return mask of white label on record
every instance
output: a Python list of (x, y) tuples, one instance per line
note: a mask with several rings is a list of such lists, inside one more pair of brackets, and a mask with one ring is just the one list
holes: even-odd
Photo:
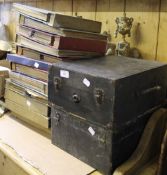
[(27, 105), (27, 106), (31, 106), (31, 102), (28, 100), (26, 101)]
[(88, 88), (90, 85), (90, 81), (86, 78), (85, 79), (84, 77), (83, 82)]
[(36, 61), (34, 64), (35, 69), (36, 68), (40, 67), (39, 66), (39, 65)]
[(94, 130), (92, 127), (89, 127), (88, 130), (91, 134), (93, 137), (95, 135), (95, 131)]
[(69, 71), (64, 70), (60, 70), (60, 77), (67, 78), (69, 78)]

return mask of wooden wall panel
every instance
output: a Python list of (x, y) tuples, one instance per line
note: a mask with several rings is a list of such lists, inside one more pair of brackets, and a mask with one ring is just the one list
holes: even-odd
[[(166, 50), (167, 48), (166, 43), (167, 29), (166, 25), (167, 21), (167, 12), (163, 12), (167, 9), (167, 0), (135, 0), (126, 0), (126, 5), (124, 4), (125, 0), (5, 0), (7, 6), (0, 5), (0, 17), (2, 21), (5, 21), (5, 24), (9, 23), (9, 29), (12, 40), (15, 31), (13, 15), (10, 10), (11, 6), (11, 2), (17, 2), (22, 3), (33, 6), (42, 8), (56, 11), (65, 14), (70, 15), (74, 15), (77, 13), (78, 16), (82, 16), (85, 18), (96, 20), (103, 22), (102, 28), (102, 32), (105, 31), (109, 32), (112, 36), (112, 42), (116, 43), (117, 42), (122, 40), (120, 34), (117, 39), (114, 38), (114, 34), (116, 27), (115, 18), (123, 15), (123, 11), (126, 6), (127, 16), (134, 18), (134, 23), (132, 31), (132, 37), (127, 39), (131, 44), (132, 47), (138, 48), (141, 52), (143, 58), (151, 59), (155, 59), (163, 61), (167, 61), (167, 54)], [(160, 2), (162, 2), (161, 12), (159, 12), (160, 8)], [(8, 19), (10, 15), (11, 19)]]
[(24, 4), (35, 7), (37, 6), (36, 0), (25, 0), (25, 3)]
[(53, 9), (54, 11), (62, 13), (66, 15), (72, 15), (72, 7), (73, 9), (72, 5), (72, 3), (73, 5), (72, 0), (54, 0), (53, 7)]
[(7, 29), (9, 33), (9, 38), (14, 41), (15, 37), (13, 34), (14, 32), (15, 34), (15, 28), (16, 30), (15, 23), (16, 23), (15, 20), (16, 22), (15, 13), (12, 9), (11, 11), (12, 7), (12, 4), (10, 3), (6, 3), (8, 4), (1, 4), (0, 8), (1, 12), (0, 10), (1, 18), (1, 22), (7, 26)]
[(129, 17), (133, 17), (134, 19), (133, 27), (132, 31), (132, 35), (130, 39), (129, 40), (131, 44), (132, 47), (135, 47), (139, 49), (140, 50), (143, 57), (144, 58), (151, 59), (155, 59), (156, 55), (157, 39), (158, 30), (159, 18), (159, 2), (161, 1), (153, 0), (143, 0), (137, 1), (131, 0), (127, 0), (126, 9), (128, 18)]
[(96, 20), (103, 22), (102, 27), (102, 32), (105, 31), (106, 31), (110, 34), (112, 38), (112, 42), (116, 42), (120, 40), (121, 37), (119, 35), (117, 39), (114, 37), (114, 33), (116, 29), (116, 25), (115, 21), (116, 17), (122, 16), (124, 7), (124, 0), (97, 0), (97, 5)]
[(167, 62), (167, 0), (162, 0), (161, 2), (161, 6), (160, 21), (159, 29), (158, 42), (157, 56), (157, 60), (160, 61)]
[(73, 16), (77, 15), (78, 16), (82, 16), (84, 18), (95, 20), (96, 3), (96, 0), (73, 0)]
[(112, 32), (110, 30), (110, 22), (111, 24), (110, 15), (111, 15), (110, 10), (110, 0), (97, 0), (97, 7), (96, 16), (96, 20), (99, 21), (103, 22), (102, 28), (102, 32), (105, 31), (110, 32), (108, 33)]
[(23, 3), (27, 0), (3, 0), (5, 1), (2, 0), (2, 2), (7, 3)]
[(46, 0), (48, 1), (44, 0), (38, 0), (36, 1), (36, 5), (39, 9), (40, 8), (48, 10), (53, 10), (53, 0)]

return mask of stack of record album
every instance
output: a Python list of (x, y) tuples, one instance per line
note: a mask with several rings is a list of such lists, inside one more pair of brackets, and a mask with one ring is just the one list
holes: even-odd
[(101, 30), (101, 22), (94, 21), (60, 14), (54, 12), (19, 4), (14, 4), (14, 8), (16, 11), (18, 21), (16, 29), (16, 54), (7, 54), (7, 60), (11, 62), (11, 71), (8, 79), (6, 85), (5, 99), (6, 107), (19, 116), (23, 120), (41, 129), (46, 130), (50, 129), (50, 107), (48, 103), (48, 71), (51, 65), (60, 61), (83, 59), (101, 56), (105, 54), (107, 42), (107, 36), (100, 34)]

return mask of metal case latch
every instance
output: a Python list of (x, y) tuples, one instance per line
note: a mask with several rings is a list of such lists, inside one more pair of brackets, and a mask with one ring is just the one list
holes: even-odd
[(95, 90), (94, 94), (95, 98), (97, 104), (102, 104), (104, 99), (104, 91), (101, 89), (95, 89)]
[(59, 123), (60, 121), (60, 115), (57, 111), (54, 117), (56, 127)]
[(56, 90), (59, 90), (61, 86), (61, 79), (57, 77), (54, 77), (54, 86)]

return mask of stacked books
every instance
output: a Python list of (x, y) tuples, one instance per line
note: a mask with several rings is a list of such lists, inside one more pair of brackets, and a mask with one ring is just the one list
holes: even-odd
[(7, 108), (9, 109), (21, 119), (29, 123), (37, 128), (41, 129), (48, 132), (50, 127), (50, 108), (48, 104), (48, 71), (50, 64), (50, 63), (38, 61), (39, 60), (34, 60), (26, 57), (15, 54), (9, 54), (8, 53), (7, 58), (11, 63), (11, 67), (12, 71), (9, 74), (9, 79), (6, 80), (5, 97), (5, 103)]
[(35, 50), (44, 54), (47, 54), (51, 56), (63, 59), (75, 59), (88, 58), (100, 56), (104, 55), (106, 51), (107, 41), (107, 36), (100, 34), (101, 30), (101, 22), (94, 21), (86, 19), (59, 14), (54, 12), (40, 9), (19, 4), (14, 4), (14, 6), (19, 13), (18, 17), (17, 36), (16, 38), (17, 46), (21, 49), (20, 47), (25, 46), (30, 49)]
[(107, 37), (100, 34), (101, 28), (101, 23), (99, 22), (80, 18), (62, 15), (57, 13), (40, 9), (18, 4), (13, 4), (18, 13), (18, 22), (16, 34), (16, 54), (7, 54), (7, 60), (11, 62), (11, 68), (12, 70), (9, 75), (9, 78), (6, 83), (5, 98), (6, 107), (23, 120), (43, 130), (48, 131), (50, 126), (50, 108), (48, 102), (48, 71), (51, 65), (59, 61), (71, 59), (81, 59), (95, 57), (104, 55), (106, 51)]
[(5, 67), (1, 66), (0, 67), (0, 98), (1, 100), (4, 96), (5, 88), (5, 79), (9, 77), (9, 69)]

